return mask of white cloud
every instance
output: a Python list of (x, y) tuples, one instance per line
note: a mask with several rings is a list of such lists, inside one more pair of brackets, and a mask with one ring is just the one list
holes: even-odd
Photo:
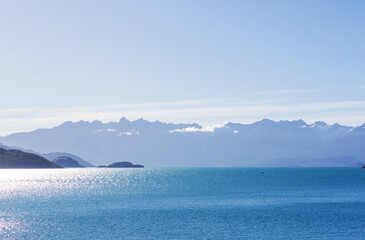
[(365, 85), (359, 85), (361, 86), (351, 87), (340, 88), (316, 89), (286, 89), (274, 91), (268, 91), (256, 92), (256, 94), (267, 95), (278, 95), (291, 94), (306, 93), (310, 93), (329, 92), (335, 92), (354, 91), (365, 90)]
[(134, 134), (131, 132), (121, 132), (117, 134), (117, 136), (121, 136), (125, 135), (130, 136)]
[(173, 133), (174, 132), (214, 132), (215, 129), (223, 128), (226, 126), (222, 125), (217, 125), (210, 127), (208, 126), (200, 128), (190, 127), (185, 128), (181, 129), (177, 129), (169, 131), (169, 132)]
[(271, 91), (267, 91), (257, 92), (257, 94), (269, 95), (282, 94), (287, 94), (304, 93), (313, 93), (320, 92), (323, 90), (315, 89), (287, 89), (285, 90)]

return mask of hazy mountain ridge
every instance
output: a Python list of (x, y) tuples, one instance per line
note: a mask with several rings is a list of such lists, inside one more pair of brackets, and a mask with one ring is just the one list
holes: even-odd
[(41, 153), (36, 152), (31, 149), (25, 149), (18, 147), (13, 147), (15, 146), (10, 147), (2, 144), (1, 142), (0, 144), (0, 148), (2, 148), (8, 150), (10, 149), (15, 150), (19, 150), (26, 153), (31, 153), (42, 157), (50, 161), (52, 161), (60, 157), (69, 157), (76, 160), (81, 166), (86, 167), (95, 167), (92, 164), (73, 154), (63, 152), (59, 152)]
[(73, 154), (62, 152), (50, 152), (52, 153), (40, 154), (40, 155), (51, 161), (52, 161), (58, 158), (62, 157), (66, 157), (71, 158), (75, 160), (83, 167), (95, 167), (95, 166), (81, 158)]
[(62, 167), (46, 159), (45, 158), (35, 154), (26, 152), (23, 152), (19, 150), (11, 149), (0, 148), (0, 168), (6, 168), (4, 169), (11, 168), (9, 169), (16, 168), (62, 168)]
[(59, 157), (51, 161), (55, 163), (57, 163), (56, 164), (65, 168), (80, 168), (84, 167), (80, 165), (76, 160), (69, 157)]
[[(59, 151), (72, 152), (99, 165), (117, 161), (125, 161), (140, 162), (147, 166), (284, 166), (288, 165), (309, 166), (319, 166), (318, 162), (323, 161), (324, 166), (351, 166), (357, 163), (365, 162), (365, 124), (358, 127), (350, 127), (337, 124), (330, 125), (319, 121), (312, 124), (306, 124), (303, 120), (289, 121), (274, 121), (266, 119), (250, 124), (228, 123), (223, 126), (208, 131), (198, 124), (181, 124), (163, 123), (158, 121), (152, 122), (141, 119), (132, 122), (123, 118), (118, 122), (103, 123), (99, 121), (88, 122), (84, 121), (76, 122), (66, 122), (51, 129), (39, 129), (35, 131), (26, 133), (18, 133), (0, 138), (2, 143), (33, 149), (40, 152), (52, 152)], [(333, 165), (329, 159), (335, 159), (346, 163), (342, 164), (333, 160)]]

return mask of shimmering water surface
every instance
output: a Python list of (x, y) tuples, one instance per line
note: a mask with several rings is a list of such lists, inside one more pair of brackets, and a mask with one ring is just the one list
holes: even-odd
[(0, 170), (0, 239), (365, 239), (365, 169), (349, 168), (271, 168), (267, 169), (249, 168), (207, 168), (163, 169), (80, 169), (28, 170)]

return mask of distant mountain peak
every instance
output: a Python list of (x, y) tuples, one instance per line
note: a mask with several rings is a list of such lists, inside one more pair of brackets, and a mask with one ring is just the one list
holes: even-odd
[(302, 125), (307, 125), (307, 124), (304, 120), (300, 119), (298, 120), (294, 120), (291, 122), (296, 123)]
[(130, 123), (130, 122), (127, 118), (123, 116), (119, 121), (118, 123)]
[(325, 127), (329, 126), (326, 122), (322, 121), (317, 121), (315, 122), (310, 126), (314, 128), (317, 127)]
[(282, 126), (300, 127), (304, 127), (308, 126), (307, 123), (302, 120), (303, 119), (288, 121), (290, 120), (284, 120), (276, 121), (269, 119), (265, 118), (260, 121), (253, 123), (252, 125), (269, 127), (273, 127), (277, 126), (284, 127)]
[(150, 122), (142, 118), (140, 118), (134, 121), (135, 122)]
[(268, 123), (274, 123), (276, 122), (270, 119), (264, 118), (263, 119), (255, 123), (258, 123), (263, 124)]
[(301, 119), (297, 119), (299, 120), (291, 120), (293, 121), (286, 120), (282, 120), (277, 123), (285, 123), (283, 124), (288, 125), (296, 127), (306, 127), (308, 126), (306, 122)]

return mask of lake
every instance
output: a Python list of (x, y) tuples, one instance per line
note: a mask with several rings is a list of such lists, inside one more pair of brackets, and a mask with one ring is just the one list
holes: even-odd
[(0, 170), (0, 239), (365, 239), (365, 169), (353, 168), (156, 168), (134, 169), (107, 169), (87, 168), (85, 169), (46, 169)]

